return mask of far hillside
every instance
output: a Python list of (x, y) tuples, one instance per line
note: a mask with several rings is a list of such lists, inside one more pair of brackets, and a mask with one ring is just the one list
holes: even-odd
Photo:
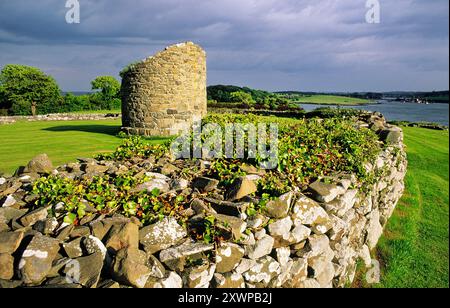
[(294, 98), (295, 102), (306, 104), (310, 104), (331, 105), (364, 105), (370, 103), (371, 101), (367, 99), (356, 98), (343, 96), (331, 95), (304, 95), (306, 96), (301, 96)]
[(334, 95), (317, 93), (287, 92), (276, 92), (274, 93), (262, 90), (258, 90), (247, 87), (241, 87), (229, 85), (217, 85), (208, 87), (208, 99), (211, 104), (223, 104), (242, 103), (236, 96), (236, 93), (241, 93), (241, 97), (245, 95), (252, 100), (254, 104), (269, 106), (269, 105), (273, 104), (273, 101), (279, 102), (278, 105), (289, 105), (292, 107), (302, 104), (340, 105), (362, 105), (370, 103), (375, 100), (381, 98), (374, 94), (361, 94), (355, 93), (344, 95)]

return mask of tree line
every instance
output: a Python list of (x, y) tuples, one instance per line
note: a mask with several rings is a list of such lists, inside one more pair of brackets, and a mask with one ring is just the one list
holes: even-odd
[(111, 76), (101, 76), (96, 78), (91, 82), (92, 94), (77, 96), (71, 93), (63, 95), (58, 84), (52, 76), (46, 74), (37, 68), (29, 66), (13, 64), (8, 64), (1, 69), (0, 76), (0, 115), (32, 115), (69, 112), (91, 110), (108, 110), (119, 109), (121, 105), (120, 94), (120, 84), (118, 80)]

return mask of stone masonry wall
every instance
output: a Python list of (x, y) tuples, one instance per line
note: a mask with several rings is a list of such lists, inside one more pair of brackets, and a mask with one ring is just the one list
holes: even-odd
[(126, 133), (149, 136), (162, 136), (175, 135), (191, 126), (193, 121), (199, 120), (206, 115), (207, 109), (206, 76), (206, 53), (202, 48), (189, 42), (168, 47), (163, 51), (139, 63), (133, 65), (123, 74), (122, 89), (122, 99), (123, 129)]
[(71, 113), (65, 114), (54, 114), (31, 116), (4, 116), (0, 117), (0, 125), (5, 124), (12, 124), (18, 121), (36, 122), (39, 121), (81, 121), (102, 120), (118, 119), (122, 116), (119, 114), (75, 114)]
[[(205, 161), (180, 161), (141, 159), (136, 158), (129, 162), (99, 161), (92, 159), (82, 159), (78, 162), (54, 168), (46, 155), (41, 155), (29, 163), (22, 173), (10, 178), (0, 178), (0, 287), (36, 286), (55, 287), (71, 287), (202, 288), (312, 288), (345, 287), (354, 280), (358, 259), (371, 266), (371, 252), (375, 247), (404, 190), (404, 179), (407, 167), (402, 129), (385, 123), (384, 118), (369, 114), (367, 119), (356, 124), (376, 130), (384, 147), (378, 158), (366, 166), (373, 176), (372, 184), (363, 187), (352, 174), (339, 174), (318, 180), (305, 191), (290, 191), (278, 199), (268, 202), (262, 212), (254, 216), (246, 216), (246, 209), (255, 201), (251, 195), (256, 189), (255, 182), (261, 174), (260, 170), (247, 170), (248, 175), (239, 179), (224, 193), (218, 186), (218, 181), (197, 175), (191, 181), (180, 177), (180, 168), (192, 170), (207, 170), (209, 163)], [(211, 216), (232, 238), (219, 244), (207, 244), (202, 241), (194, 241), (186, 228), (178, 224), (176, 218), (167, 218), (145, 227), (135, 218), (127, 218), (118, 214), (107, 215), (93, 211), (75, 226), (63, 223), (58, 205), (52, 209), (56, 216), (49, 217), (49, 206), (30, 210), (28, 206), (36, 197), (27, 193), (33, 180), (48, 172), (69, 178), (91, 178), (105, 173), (111, 175), (131, 171), (149, 175), (151, 180), (134, 189), (150, 191), (157, 187), (163, 194), (183, 195), (192, 200), (185, 212), (191, 224)]]

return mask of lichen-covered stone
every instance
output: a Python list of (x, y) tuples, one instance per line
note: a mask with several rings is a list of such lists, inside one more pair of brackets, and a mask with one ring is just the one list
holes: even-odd
[(293, 225), (292, 219), (290, 217), (286, 217), (286, 218), (278, 220), (271, 224), (268, 227), (270, 235), (274, 237), (284, 237), (288, 236), (290, 232)]
[(256, 260), (268, 255), (271, 253), (274, 245), (275, 240), (271, 236), (265, 235), (265, 236), (258, 240), (257, 241), (255, 245), (247, 247), (246, 254), (250, 259), (252, 259)]
[(292, 191), (281, 196), (276, 200), (269, 201), (266, 206), (264, 210), (265, 214), (272, 218), (280, 219), (285, 218), (288, 214), (294, 197), (294, 193)]
[(244, 249), (238, 245), (231, 243), (224, 243), (216, 250), (216, 262), (217, 266), (216, 271), (219, 273), (224, 273), (231, 272), (238, 265), (245, 253)]
[(219, 274), (221, 273), (217, 273), (215, 274), (214, 275), (214, 284), (216, 288), (223, 289), (230, 289), (245, 288), (245, 282), (243, 277), (241, 274), (231, 273)]
[(52, 262), (56, 257), (60, 247), (59, 245), (59, 241), (42, 235), (35, 235), (22, 254), (18, 267), (21, 277), (25, 284), (34, 285), (41, 283), (52, 268)]
[(139, 231), (139, 237), (141, 245), (142, 245), (147, 253), (153, 254), (160, 251), (171, 247), (175, 245), (181, 241), (187, 234), (185, 229), (177, 223), (177, 221), (173, 218), (167, 218), (157, 223), (144, 228)]
[(188, 288), (208, 288), (211, 281), (215, 272), (216, 266), (215, 264), (212, 265), (207, 264), (191, 268), (185, 271), (184, 280), (184, 286)]
[(271, 257), (267, 255), (266, 257), (259, 259), (255, 265), (247, 272), (244, 275), (245, 280), (250, 283), (255, 284), (261, 287), (266, 287), (271, 281), (273, 279), (278, 275), (279, 275), (281, 271), (280, 264)]

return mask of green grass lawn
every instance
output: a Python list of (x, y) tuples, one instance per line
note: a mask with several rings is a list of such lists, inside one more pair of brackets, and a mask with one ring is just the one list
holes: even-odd
[(9, 125), (0, 125), (0, 173), (11, 175), (20, 165), (24, 165), (36, 155), (44, 153), (48, 154), (55, 166), (65, 163), (73, 161), (80, 157), (91, 157), (97, 153), (114, 150), (116, 146), (121, 143), (121, 139), (116, 136), (120, 129), (121, 124), (120, 120), (105, 120), (103, 121), (78, 121), (44, 122), (19, 122)]
[(387, 227), (384, 235), (380, 241), (377, 251), (377, 258), (381, 261), (383, 269), (382, 282), (378, 287), (395, 288), (414, 288), (449, 287), (449, 133), (417, 128), (404, 128), (409, 165), (406, 181), (406, 191)]
[(324, 95), (313, 95), (311, 96), (307, 96), (299, 98), (294, 101), (297, 103), (309, 104), (332, 105), (362, 105), (370, 103), (369, 100), (347, 97), (342, 96)]

